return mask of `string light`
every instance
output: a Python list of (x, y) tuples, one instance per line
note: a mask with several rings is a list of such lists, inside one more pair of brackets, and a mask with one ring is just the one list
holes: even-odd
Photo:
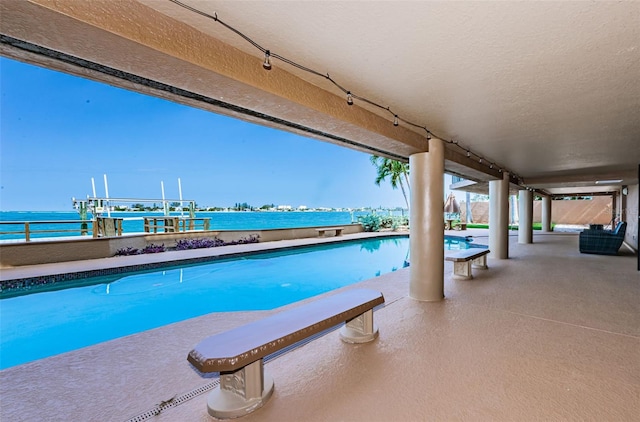
[(271, 70), (272, 66), (270, 62), (270, 52), (271, 51), (267, 50), (265, 52), (265, 57), (262, 67), (266, 70)]
[[(324, 74), (279, 55), (271, 52), (270, 50), (266, 49), (238, 30), (219, 19), (217, 14), (210, 15), (186, 4), (178, 0), (168, 0), (173, 3), (195, 13), (213, 20), (239, 36), (259, 50), (264, 53), (265, 57), (262, 66), (265, 70), (272, 70), (271, 58), (274, 58), (294, 67), (317, 76), (324, 78), (330, 82), (340, 90), (347, 95), (347, 103), (349, 106), (353, 105), (355, 99), (389, 112), (393, 115), (393, 125), (398, 126), (400, 120), (407, 125), (426, 130), (426, 139), (430, 141), (433, 135), (444, 141), (456, 146), (466, 152), (466, 156), (470, 158), (472, 153), (469, 148), (463, 148), (458, 141), (447, 141), (442, 137), (432, 132), (425, 126), (414, 123), (403, 119), (386, 107), (368, 99), (357, 95), (346, 89), (332, 79), (328, 73)], [(489, 167), (493, 170), (493, 163)], [(482, 164), (482, 158), (478, 161)], [(498, 171), (503, 172), (502, 167)]]

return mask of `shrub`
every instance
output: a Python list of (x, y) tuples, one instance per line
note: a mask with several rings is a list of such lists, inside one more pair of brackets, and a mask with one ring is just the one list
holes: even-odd
[(151, 244), (146, 246), (146, 247), (142, 249), (141, 253), (145, 254), (152, 253), (156, 253), (165, 252), (166, 250), (164, 244), (160, 245)]
[(125, 247), (127, 248), (122, 248), (117, 250), (115, 255), (117, 256), (121, 256), (136, 255), (141, 253), (139, 249), (130, 247)]
[[(206, 248), (230, 245), (257, 243), (259, 242), (259, 235), (249, 235), (251, 236), (241, 238), (237, 240), (226, 242), (217, 238), (211, 239), (181, 239), (177, 241), (175, 247), (171, 249), (180, 250), (184, 250)], [(158, 253), (165, 252), (167, 249), (164, 244), (161, 245), (151, 244), (141, 250), (135, 249), (131, 247), (120, 249), (116, 252), (116, 256), (132, 255), (152, 253)]]
[(183, 250), (205, 248), (232, 245), (243, 244), (258, 243), (259, 239), (259, 235), (251, 235), (248, 237), (244, 237), (238, 240), (226, 242), (217, 238), (211, 239), (182, 239), (176, 242), (175, 250)]
[(251, 235), (248, 237), (244, 238), (244, 237), (236, 241), (224, 242), (223, 241), (223, 246), (230, 245), (244, 244), (257, 243), (259, 242), (259, 236), (257, 235)]
[(194, 249), (207, 248), (219, 246), (223, 246), (224, 242), (216, 238), (212, 239), (181, 239), (176, 242), (175, 250), (185, 250)]
[(375, 232), (379, 231), (382, 225), (382, 217), (372, 214), (366, 214), (368, 215), (358, 217), (358, 221), (361, 223), (365, 232)]
[(381, 228), (390, 228), (395, 231), (401, 226), (408, 226), (409, 222), (408, 217), (402, 216), (385, 216), (381, 218)]
[(362, 224), (365, 232), (376, 232), (381, 230), (379, 229), (391, 229), (395, 231), (401, 226), (408, 226), (410, 220), (405, 216), (380, 216), (373, 214), (366, 214), (368, 215), (358, 217), (358, 221)]

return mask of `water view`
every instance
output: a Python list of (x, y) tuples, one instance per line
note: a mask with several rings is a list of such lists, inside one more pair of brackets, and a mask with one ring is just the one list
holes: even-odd
[[(369, 214), (364, 211), (333, 211), (329, 212), (315, 211), (295, 212), (196, 212), (196, 218), (210, 218), (210, 230), (250, 230), (344, 225), (357, 221), (358, 217)], [(31, 238), (70, 236), (81, 236), (80, 224), (63, 226), (52, 222), (58, 221), (80, 221), (79, 214), (73, 211), (66, 212), (0, 211), (0, 222), (51, 222), (45, 224), (41, 223), (33, 225), (32, 230), (48, 231), (44, 233), (32, 233)], [(111, 212), (112, 217), (123, 218), (123, 233), (138, 233), (143, 232), (143, 216), (161, 216), (163, 212)], [(2, 224), (0, 231), (6, 234), (0, 234), (0, 240), (24, 239), (24, 234), (10, 234), (6, 232), (24, 230), (24, 224)], [(402, 215), (402, 211), (391, 211), (383, 210), (379, 215)], [(74, 229), (74, 232), (55, 232), (61, 229)], [(171, 215), (180, 215), (180, 213), (172, 212)]]

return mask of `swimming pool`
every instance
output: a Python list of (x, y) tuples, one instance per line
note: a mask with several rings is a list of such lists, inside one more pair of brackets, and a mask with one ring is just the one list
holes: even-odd
[[(204, 264), (169, 268), (158, 271), (92, 278), (90, 285), (29, 294), (0, 300), (0, 337), (2, 352), (0, 356), (0, 369), (39, 359), (213, 312), (261, 310), (271, 309), (311, 297), (401, 268), (408, 257), (409, 237), (393, 237), (300, 248), (279, 252), (264, 253)], [(466, 242), (450, 239), (446, 248), (453, 249), (466, 247)]]

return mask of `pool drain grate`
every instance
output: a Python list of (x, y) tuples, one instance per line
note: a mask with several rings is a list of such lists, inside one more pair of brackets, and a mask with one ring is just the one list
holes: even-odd
[(180, 395), (177, 395), (170, 399), (157, 404), (152, 408), (134, 417), (127, 420), (126, 422), (142, 422), (159, 415), (162, 412), (167, 409), (175, 407), (193, 398), (213, 389), (219, 385), (219, 378), (213, 381), (200, 387)]

